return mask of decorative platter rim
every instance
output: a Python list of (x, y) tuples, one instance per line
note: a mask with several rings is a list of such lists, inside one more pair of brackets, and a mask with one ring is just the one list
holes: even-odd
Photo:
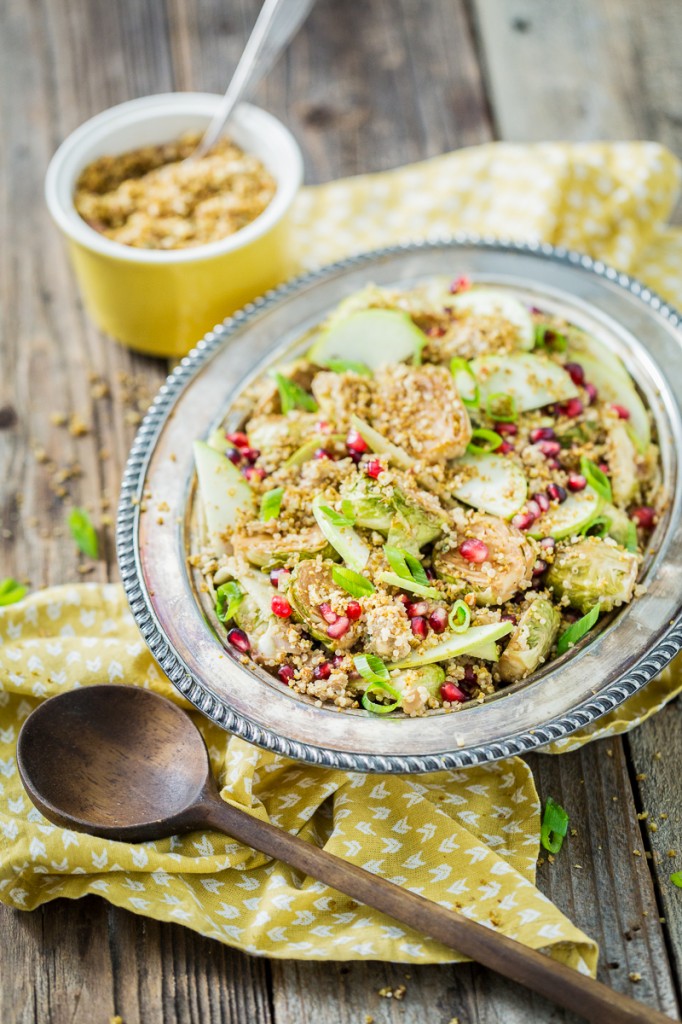
[[(668, 614), (651, 646), (613, 679), (576, 703), (574, 707), (516, 731), (513, 725), (482, 743), (453, 738), (452, 748), (429, 751), (399, 750), (389, 741), (386, 749), (342, 749), (286, 734), (289, 718), (294, 723), (289, 732), (295, 732), (296, 710), (292, 705), (283, 725), (275, 728), (239, 709), (210, 683), (207, 672), (194, 670), (189, 655), (162, 595), (150, 589), (145, 552), (156, 547), (172, 552), (177, 562), (178, 544), (168, 547), (168, 531), (140, 514), (150, 467), (163, 434), (173, 420), (179, 402), (209, 362), (223, 351), (235, 334), (248, 333), (263, 315), (286, 307), (288, 300), (301, 301), (302, 293), (343, 279), (360, 268), (367, 270), (421, 255), (427, 260), (437, 252), (452, 263), (464, 253), (495, 258), (532, 257), (541, 265), (576, 269), (622, 293), (654, 322), (661, 320), (673, 344), (682, 321), (679, 313), (649, 288), (636, 279), (586, 255), (538, 242), (526, 243), (461, 234), (449, 238), (393, 246), (362, 253), (302, 275), (259, 298), (210, 331), (182, 361), (161, 387), (135, 438), (124, 472), (117, 521), (117, 550), (122, 581), (134, 617), (152, 654), (177, 689), (195, 706), (218, 725), (252, 743), (286, 757), (326, 767), (367, 772), (396, 773), (421, 772), (467, 767), (519, 754), (568, 737), (616, 708), (645, 685), (682, 649), (682, 614), (678, 598), (674, 616)], [(682, 539), (672, 535), (680, 533), (679, 510), (672, 509), (663, 542), (672, 537), (682, 563)], [(678, 395), (669, 395), (666, 412), (679, 439), (682, 435)], [(257, 685), (257, 675), (235, 662), (229, 672), (248, 676)], [(206, 638), (217, 644), (209, 623), (205, 623)], [(251, 375), (253, 359), (238, 379)], [(653, 363), (661, 378), (666, 377), (661, 365)], [(447, 717), (457, 722), (466, 710)], [(189, 483), (183, 490), (185, 505), (189, 497)], [(674, 475), (678, 464), (673, 444)], [(351, 716), (336, 714), (337, 721)], [(184, 555), (179, 569), (184, 572)]]

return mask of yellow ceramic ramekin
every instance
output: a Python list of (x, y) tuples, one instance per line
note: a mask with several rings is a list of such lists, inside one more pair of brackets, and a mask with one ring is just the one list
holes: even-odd
[(140, 249), (116, 243), (92, 229), (77, 213), (73, 201), (75, 183), (83, 167), (104, 154), (116, 155), (142, 146), (176, 140), (183, 132), (205, 128), (222, 97), (200, 93), (169, 93), (137, 99), (109, 109), (83, 124), (64, 141), (49, 164), (46, 180), (46, 199), (51, 215), (64, 234), (86, 308), (100, 329), (132, 348), (155, 356), (182, 357), (206, 331), (257, 295), (288, 278), (293, 269), (288, 240), (289, 213), (302, 179), (302, 156), (293, 136), (276, 118), (260, 109), (244, 103), (236, 110), (228, 132), (241, 148), (259, 157), (277, 180), (277, 193), (262, 214), (244, 228), (222, 241), (183, 250), (164, 251)]

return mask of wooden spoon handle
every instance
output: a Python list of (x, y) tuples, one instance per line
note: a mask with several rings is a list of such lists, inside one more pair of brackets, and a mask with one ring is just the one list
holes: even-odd
[(623, 995), (592, 979), (518, 942), (392, 883), (252, 816), (211, 795), (200, 807), (201, 824), (229, 835), (253, 849), (280, 860), (358, 901), (374, 908), (540, 994), (557, 1004), (596, 1024), (670, 1024), (670, 1018)]

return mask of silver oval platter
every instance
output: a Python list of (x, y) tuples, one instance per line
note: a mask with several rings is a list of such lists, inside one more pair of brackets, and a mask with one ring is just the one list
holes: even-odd
[[(682, 449), (682, 352), (679, 315), (641, 283), (585, 256), (538, 243), (526, 245), (462, 237), (450, 241), (409, 245), (360, 255), (302, 277), (259, 300), (210, 332), (168, 378), (141, 426), (126, 467), (119, 509), (117, 538), (120, 570), (132, 611), (150, 649), (178, 690), (215, 723), (247, 740), (288, 757), (320, 765), (369, 772), (417, 772), (467, 766), (524, 752), (571, 734), (616, 707), (655, 676), (682, 647), (682, 528), (678, 454)], [(442, 274), (461, 275), (514, 292), (522, 301), (562, 315), (590, 332), (621, 357), (643, 393), (656, 423), (666, 491), (666, 512), (654, 533), (643, 569), (644, 593), (606, 623), (597, 636), (525, 681), (453, 713), (435, 711), (418, 718), (374, 716), (362, 710), (342, 712), (297, 695), (252, 663), (243, 664), (224, 646), (224, 633), (187, 562), (195, 530), (192, 440), (206, 437), (227, 415), (244, 386), (274, 363), (302, 348), (301, 338), (343, 298), (370, 282), (408, 287)]]

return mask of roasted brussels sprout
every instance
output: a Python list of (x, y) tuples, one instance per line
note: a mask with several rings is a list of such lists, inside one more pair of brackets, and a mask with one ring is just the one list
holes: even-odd
[(504, 651), (498, 663), (498, 669), (501, 679), (505, 682), (514, 682), (524, 678), (533, 672), (547, 659), (560, 626), (560, 613), (546, 597), (536, 597), (523, 611)]
[(287, 592), (287, 596), (295, 615), (304, 625), (307, 632), (331, 650), (342, 650), (350, 648), (358, 640), (362, 627), (358, 621), (351, 621), (342, 611), (349, 601), (349, 595), (332, 581), (332, 562), (317, 559), (300, 562), (293, 571)]
[(585, 613), (599, 602), (605, 612), (631, 600), (638, 570), (638, 559), (636, 555), (622, 549), (614, 543), (595, 537), (589, 537), (568, 546), (557, 548), (554, 559), (547, 573), (546, 580), (557, 598), (566, 597), (571, 605)]
[[(535, 561), (537, 548), (534, 542), (514, 526), (496, 517), (487, 514), (473, 517), (464, 537), (446, 549), (434, 553), (433, 565), (438, 576), (450, 583), (466, 582), (474, 593), (479, 605), (503, 604), (530, 582)], [(461, 544), (467, 537), (482, 541), (488, 550), (488, 558), (481, 562), (470, 561), (460, 553)]]
[(335, 559), (337, 555), (318, 526), (311, 526), (296, 534), (291, 534), (284, 537), (265, 533), (252, 535), (241, 533), (235, 533), (232, 538), (232, 545), (235, 553), (241, 555), (250, 563), (263, 569), (275, 568), (284, 564), (293, 556), (297, 556), (301, 559), (309, 559), (318, 556)]
[(403, 711), (408, 714), (415, 714), (423, 710), (430, 698), (439, 696), (440, 688), (445, 678), (444, 670), (438, 665), (431, 664), (422, 667), (407, 669), (391, 676), (390, 685), (400, 694), (401, 700), (400, 705)]
[(375, 530), (388, 536), (390, 544), (416, 554), (423, 546), (439, 537), (442, 532), (442, 523), (438, 516), (410, 501), (398, 487), (387, 488), (368, 477), (357, 476), (342, 486), (341, 492), (343, 500), (352, 510), (356, 526)]

